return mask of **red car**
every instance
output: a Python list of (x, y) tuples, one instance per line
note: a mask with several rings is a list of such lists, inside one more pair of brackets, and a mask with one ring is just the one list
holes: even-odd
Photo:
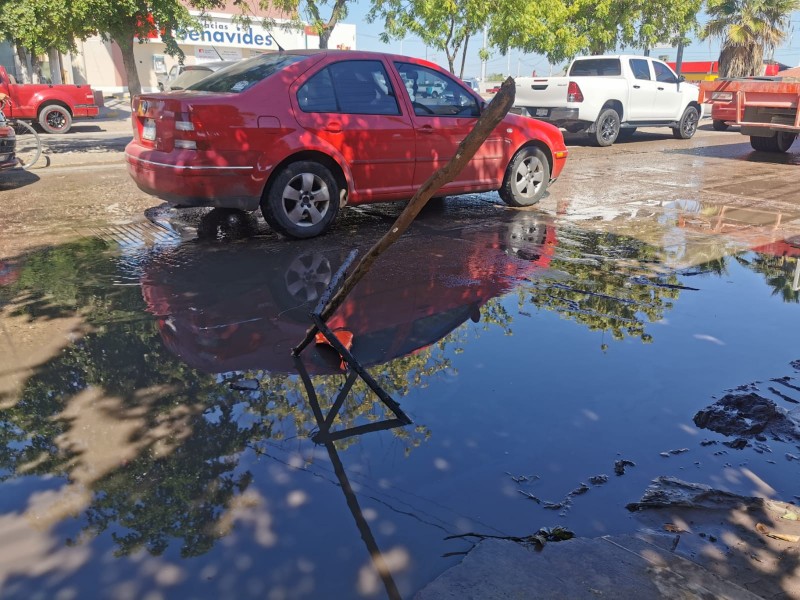
[[(261, 55), (216, 72), (183, 91), (139, 96), (133, 100), (133, 139), (126, 149), (127, 169), (140, 189), (177, 206), (211, 206), (253, 210), (259, 207), (271, 228), (288, 237), (307, 238), (321, 234), (331, 226), (341, 206), (407, 199), (454, 155), (459, 144), (472, 129), (484, 105), (482, 98), (456, 77), (427, 61), (396, 55), (356, 51), (308, 51), (298, 50)], [(561, 132), (551, 125), (509, 113), (497, 127), (457, 179), (440, 189), (439, 195), (498, 190), (506, 204), (526, 207), (539, 201), (549, 184), (559, 176), (568, 155)], [(421, 92), (424, 85), (438, 86), (443, 92), (434, 98)]]

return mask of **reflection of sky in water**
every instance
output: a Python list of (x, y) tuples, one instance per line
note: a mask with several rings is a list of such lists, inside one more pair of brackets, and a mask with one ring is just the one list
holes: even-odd
[[(585, 537), (634, 529), (635, 525), (623, 505), (640, 497), (652, 478), (664, 474), (748, 494), (768, 489), (744, 473), (751, 472), (785, 501), (793, 498), (800, 464), (783, 459), (795, 446), (769, 440), (770, 452), (726, 449), (723, 436), (695, 428), (691, 417), (730, 389), (758, 381), (760, 393), (791, 409), (768, 389), (771, 379), (799, 375), (789, 363), (800, 358), (796, 344), (800, 305), (783, 301), (753, 268), (754, 254), (726, 258), (723, 275), (650, 276), (657, 264), (636, 264), (637, 255), (651, 261), (658, 252), (626, 239), (607, 239), (615, 260), (602, 257), (603, 248), (591, 247), (591, 260), (581, 258), (596, 238), (564, 227), (553, 261), (525, 277), (504, 274), (499, 296), (484, 298), (478, 323), (450, 307), (461, 324), (443, 340), (373, 371), (413, 420), (415, 425), (349, 439), (338, 449), (363, 514), (402, 594), (408, 596), (458, 560), (441, 555), (469, 549), (469, 543), (444, 537), (472, 531), (501, 535), (526, 535), (543, 526), (565, 525)], [(74, 589), (79, 597), (144, 597), (151, 591), (170, 597), (380, 597), (384, 592), (357, 529), (328, 455), (308, 439), (316, 429), (295, 375), (252, 371), (207, 375), (187, 368), (181, 379), (167, 375), (181, 364), (166, 350), (155, 327), (137, 325), (146, 314), (130, 312), (130, 322), (116, 317), (65, 353), (48, 384), (65, 386), (54, 396), (67, 399), (90, 380), (97, 386), (113, 372), (92, 379), (71, 371), (70, 355), (121, 352), (114, 344), (143, 344), (147, 354), (129, 368), (161, 378), (134, 382), (137, 401), (121, 410), (99, 399), (86, 405), (117, 424), (142, 425), (137, 435), (158, 439), (143, 456), (131, 455), (111, 466), (90, 495), (93, 509), (34, 533), (26, 519), (47, 514), (47, 507), (72, 480), (62, 474), (93, 468), (81, 463), (81, 453), (42, 476), (17, 475), (2, 482), (0, 537), (9, 540), (20, 531), (30, 537), (18, 556), (53, 560), (42, 568), (57, 578), (28, 577), (20, 557), (6, 556), (4, 598), (30, 598), (37, 590), (52, 596)], [(173, 260), (170, 252), (149, 255), (132, 243), (122, 251), (120, 280), (133, 282), (153, 260)], [(160, 557), (140, 551), (128, 558), (113, 558), (121, 540), (135, 531), (163, 534)], [(341, 378), (314, 378), (326, 409)], [(477, 279), (450, 274), (442, 278), (444, 288), (480, 288)], [(16, 423), (48, 439), (49, 416)], [(560, 503), (583, 482), (590, 491), (572, 498), (568, 509), (547, 509), (545, 502)], [(374, 422), (387, 416), (379, 405), (362, 412), (352, 423)], [(673, 211), (693, 212), (697, 207), (691, 200), (664, 207), (663, 219), (670, 223)], [(109, 527), (96, 537), (79, 535), (80, 526), (104, 521)], [(665, 228), (664, 242), (669, 248), (682, 246), (679, 227)], [(634, 461), (623, 476), (614, 475), (615, 460)], [(165, 407), (149, 397), (151, 387), (171, 400)], [(590, 477), (605, 474), (609, 482), (590, 485)], [(612, 323), (629, 332), (613, 339)], [(181, 556), (186, 548), (202, 549), (193, 557)], [(661, 453), (684, 448), (689, 452), (663, 457)], [(398, 270), (386, 269), (382, 277), (396, 277)], [(98, 370), (112, 361), (97, 358)], [(240, 331), (247, 319), (233, 319)], [(137, 437), (119, 439), (135, 446)]]

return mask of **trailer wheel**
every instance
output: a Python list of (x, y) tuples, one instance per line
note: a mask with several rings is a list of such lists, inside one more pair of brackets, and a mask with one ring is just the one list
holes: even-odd
[(723, 131), (728, 130), (729, 126), (725, 121), (721, 120), (713, 120), (712, 125), (713, 129), (716, 131)]
[(71, 128), (72, 120), (72, 116), (66, 107), (56, 104), (48, 104), (40, 109), (38, 122), (44, 131), (51, 134), (62, 134), (67, 132)]
[(788, 151), (796, 138), (797, 134), (790, 132), (777, 132), (773, 137), (750, 136), (750, 142), (753, 149), (758, 151), (776, 153), (784, 153)]

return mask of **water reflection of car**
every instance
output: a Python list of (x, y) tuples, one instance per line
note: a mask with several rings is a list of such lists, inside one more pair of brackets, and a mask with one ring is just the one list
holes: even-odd
[[(350, 241), (331, 236), (303, 245), (270, 242), (270, 248), (259, 247), (256, 239), (247, 244), (189, 245), (151, 260), (142, 279), (142, 291), (149, 311), (155, 316), (165, 345), (193, 368), (216, 373), (260, 368), (275, 373), (293, 372), (290, 350), (301, 340), (311, 322), (308, 315), (350, 250)], [(427, 348), (467, 320), (479, 320), (481, 307), (490, 299), (504, 293), (549, 264), (556, 247), (556, 232), (549, 218), (538, 213), (516, 213), (516, 218), (477, 230), (425, 234), (425, 239), (403, 238), (393, 249), (394, 259), (388, 257), (362, 280), (327, 324), (333, 329), (345, 329), (354, 335), (352, 354), (366, 366), (378, 364)], [(305, 351), (314, 373), (338, 372), (340, 360), (325, 348), (312, 347)]]
[[(288, 237), (311, 238), (331, 227), (341, 206), (409, 199), (435, 171), (448, 164), (484, 109), (485, 101), (451, 74), (427, 61), (403, 56), (357, 51), (312, 51), (294, 50), (250, 58), (212, 74), (181, 92), (142, 95), (133, 100), (133, 139), (126, 148), (127, 169), (139, 188), (176, 206), (210, 206), (248, 210), (259, 208), (273, 230)], [(512, 207), (536, 204), (563, 169), (568, 154), (560, 130), (543, 122), (508, 114), (455, 179), (441, 188), (441, 196), (495, 190)], [(422, 101), (421, 82), (429, 83), (429, 96)], [(432, 99), (433, 90), (446, 90), (448, 95)]]

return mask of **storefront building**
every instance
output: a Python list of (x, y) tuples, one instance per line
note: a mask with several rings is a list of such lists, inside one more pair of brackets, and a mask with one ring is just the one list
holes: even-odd
[[(185, 55), (183, 63), (187, 65), (219, 60), (238, 60), (266, 52), (295, 49), (311, 49), (319, 47), (319, 38), (307, 27), (300, 29), (288, 29), (288, 21), (277, 19), (276, 27), (264, 28), (261, 22), (262, 15), (254, 17), (250, 25), (244, 26), (235, 23), (235, 11), (220, 13), (206, 13), (199, 28), (186, 30), (177, 37), (179, 46)], [(77, 40), (77, 52), (59, 56), (61, 69), (51, 69), (48, 61), (44, 61), (44, 80), (56, 83), (50, 73), (58, 73), (63, 83), (87, 83), (107, 96), (128, 92), (125, 70), (118, 45), (96, 36), (83, 41)], [(158, 91), (158, 85), (178, 63), (178, 58), (166, 54), (165, 45), (157, 34), (150, 39), (135, 45), (134, 50), (140, 82), (144, 92)], [(356, 49), (356, 26), (351, 24), (339, 24), (333, 29), (328, 48)], [(0, 49), (0, 62), (13, 74), (16, 70), (10, 45), (5, 42)], [(199, 18), (199, 13), (191, 12)]]

